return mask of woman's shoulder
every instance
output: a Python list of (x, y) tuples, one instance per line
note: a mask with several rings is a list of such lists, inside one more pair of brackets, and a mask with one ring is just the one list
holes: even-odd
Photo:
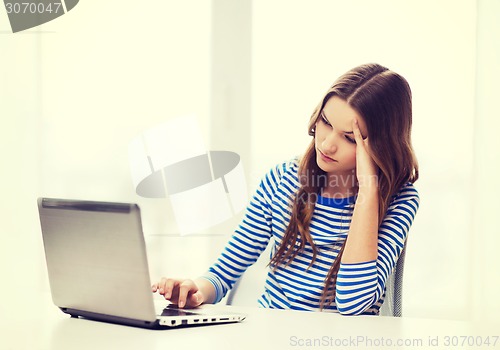
[(402, 186), (398, 192), (393, 196), (390, 207), (398, 206), (403, 203), (413, 203), (417, 210), (420, 202), (420, 197), (418, 192), (414, 184), (409, 182)]
[(278, 163), (274, 166), (265, 174), (263, 179), (267, 184), (272, 185), (270, 184), (279, 185), (285, 178), (291, 181), (295, 182), (298, 177), (299, 160), (298, 156), (285, 161)]
[(299, 165), (299, 157), (295, 157), (281, 162), (275, 165), (270, 171), (277, 179), (281, 179), (286, 176), (288, 176), (297, 177)]
[(276, 172), (280, 174), (281, 175), (289, 173), (293, 173), (297, 174), (298, 173), (299, 163), (299, 158), (295, 157), (279, 163), (275, 166)]

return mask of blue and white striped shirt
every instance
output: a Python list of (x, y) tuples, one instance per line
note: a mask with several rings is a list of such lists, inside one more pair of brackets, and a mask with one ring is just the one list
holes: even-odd
[[(221, 300), (247, 268), (257, 260), (268, 244), (272, 244), (271, 256), (273, 256), (290, 220), (290, 206), (300, 185), (298, 179), (298, 161), (294, 160), (279, 165), (271, 170), (262, 180), (247, 208), (244, 218), (218, 259), (203, 277), (207, 279), (215, 286), (217, 303)], [(345, 198), (341, 199), (318, 196), (313, 216), (310, 225), (310, 234), (318, 249), (316, 261), (309, 267), (312, 260), (312, 247), (306, 243), (304, 251), (298, 254), (288, 267), (280, 266), (275, 270), (268, 268), (265, 290), (258, 301), (261, 307), (316, 311), (320, 309), (320, 302), (326, 276), (342, 245), (347, 237), (356, 197)], [(340, 263), (336, 286), (336, 299), (327, 311), (338, 312), (351, 315), (364, 314), (377, 314), (384, 298), (385, 284), (401, 253), (409, 230), (419, 206), (419, 196), (413, 185), (409, 182), (394, 196), (379, 230), (378, 241), (378, 260), (349, 264)]]

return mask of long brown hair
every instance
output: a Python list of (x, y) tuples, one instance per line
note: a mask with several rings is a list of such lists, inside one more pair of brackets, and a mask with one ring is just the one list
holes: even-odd
[[(316, 161), (316, 153), (314, 137), (316, 123), (325, 104), (331, 97), (336, 96), (346, 101), (363, 119), (366, 125), (370, 144), (371, 155), (378, 168), (379, 192), (379, 227), (383, 219), (393, 196), (408, 182), (415, 182), (418, 178), (418, 164), (411, 143), (412, 110), (411, 91), (408, 83), (402, 76), (378, 64), (365, 64), (352, 69), (336, 80), (314, 111), (309, 121), (308, 132), (313, 138), (299, 164), (298, 175), (300, 186), (291, 205), (291, 215), (290, 222), (285, 231), (283, 238), (269, 264), (275, 269), (282, 265), (287, 266), (309, 243), (313, 252), (313, 258), (309, 266), (314, 264), (318, 250), (308, 229), (314, 212), (317, 196), (326, 185), (326, 173), (320, 169)], [(341, 258), (345, 245), (345, 240), (326, 277), (320, 304), (322, 310), (335, 300), (335, 286)]]

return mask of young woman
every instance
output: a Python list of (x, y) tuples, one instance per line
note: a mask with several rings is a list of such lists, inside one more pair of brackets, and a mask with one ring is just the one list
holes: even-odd
[(271, 259), (263, 294), (258, 301), (262, 307), (331, 311), (346, 314), (378, 314), (383, 299), (386, 281), (400, 255), (419, 205), (419, 196), (413, 184), (418, 178), (418, 167), (411, 143), (412, 108), (410, 87), (403, 77), (377, 64), (368, 64), (354, 68), (340, 77), (328, 91), (313, 113), (309, 123), (309, 135), (314, 136), (303, 157), (276, 166), (263, 179), (247, 209), (245, 217), (218, 259), (205, 275), (195, 280), (163, 279), (152, 286), (152, 290), (182, 307), (195, 307), (203, 303), (219, 302), (245, 270), (256, 261), (268, 244), (272, 244)]

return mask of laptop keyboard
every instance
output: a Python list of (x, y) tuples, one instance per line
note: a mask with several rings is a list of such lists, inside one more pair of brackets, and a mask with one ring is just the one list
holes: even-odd
[(196, 313), (178, 309), (170, 308), (166, 308), (162, 310), (161, 316), (180, 316), (195, 315), (199, 315)]

